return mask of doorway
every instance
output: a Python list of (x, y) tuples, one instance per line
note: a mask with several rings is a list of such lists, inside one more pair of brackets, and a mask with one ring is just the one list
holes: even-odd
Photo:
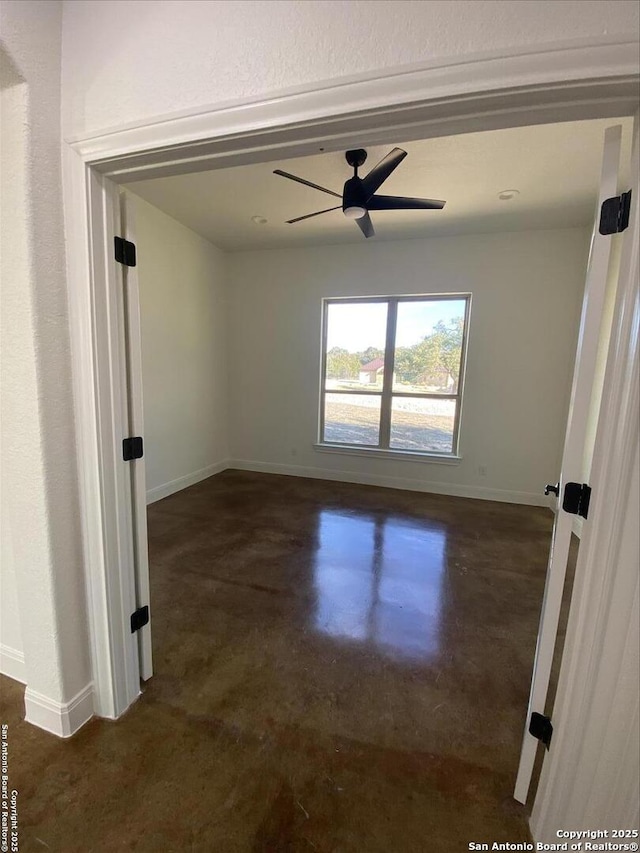
[[(96, 182), (96, 188), (95, 186), (96, 191), (100, 193), (104, 193), (107, 185), (104, 179), (98, 178), (94, 175)], [(99, 657), (102, 655), (102, 659), (105, 660), (109, 658), (109, 654), (113, 654), (118, 650), (113, 647), (107, 651), (110, 653), (101, 655), (105, 651), (104, 649), (96, 648), (96, 656)], [(94, 599), (96, 606), (105, 606), (105, 602), (100, 600), (99, 590), (93, 589), (92, 596), (95, 592)], [(124, 600), (120, 602), (121, 607), (121, 611), (123, 616), (125, 615), (127, 609)], [(113, 611), (117, 608), (114, 607), (119, 603), (116, 601), (111, 601), (111, 612), (110, 619), (113, 615)], [(116, 702), (114, 705), (112, 702), (112, 707), (116, 708), (118, 703)], [(113, 690), (111, 690), (112, 699), (115, 694)], [(118, 514), (117, 511), (113, 513), (117, 518)], [(105, 447), (106, 449), (106, 444), (105, 443), (103, 449), (106, 453)], [(103, 683), (98, 679), (99, 686)], [(99, 669), (98, 662), (95, 668)], [(121, 652), (121, 654), (129, 654), (126, 652)], [(122, 166), (122, 160), (118, 167)], [(122, 695), (126, 695), (126, 689)], [(97, 215), (100, 211), (95, 211)], [(117, 475), (113, 478), (117, 480)], [(129, 693), (129, 696), (134, 695), (131, 693)], [(113, 275), (113, 271), (109, 274)], [(113, 171), (112, 174), (116, 174)], [(110, 692), (107, 690), (107, 694)], [(107, 683), (107, 688), (109, 686)], [(115, 446), (115, 443), (112, 445)]]
[[(488, 256), (495, 256), (501, 251), (503, 255), (508, 256), (508, 249), (506, 243), (510, 243), (514, 260), (517, 259), (509, 269), (514, 270), (518, 263), (529, 270), (532, 277), (531, 282), (526, 281), (521, 273), (521, 280), (517, 283), (508, 278), (508, 274), (500, 273), (497, 265), (490, 267), (487, 260), (482, 260), (478, 248), (469, 248), (474, 241), (469, 238), (465, 239), (462, 237), (452, 246), (444, 264), (438, 262), (440, 250), (432, 239), (429, 244), (428, 253), (430, 268), (433, 275), (436, 271), (440, 280), (439, 285), (445, 292), (449, 289), (446, 274), (447, 265), (454, 266), (459, 281), (463, 280), (460, 276), (460, 262), (456, 267), (452, 260), (454, 256), (459, 258), (466, 253), (472, 251), (472, 258), (469, 264), (469, 269), (481, 270), (485, 265), (487, 277), (495, 286), (495, 281), (503, 276), (513, 299), (515, 293), (521, 294), (520, 300), (515, 302), (509, 307), (502, 307), (505, 316), (514, 316), (522, 317), (526, 315), (528, 325), (532, 339), (536, 342), (543, 334), (543, 330), (551, 339), (547, 342), (545, 354), (549, 361), (548, 367), (541, 363), (538, 369), (547, 377), (530, 383), (524, 390), (529, 396), (533, 396), (536, 400), (544, 394), (547, 398), (546, 417), (546, 426), (551, 420), (551, 401), (556, 394), (560, 404), (561, 414), (558, 419), (556, 441), (556, 454), (560, 453), (561, 422), (566, 416), (566, 409), (568, 405), (568, 398), (567, 394), (570, 383), (571, 369), (571, 357), (575, 348), (575, 336), (577, 332), (577, 323), (582, 291), (581, 287), (583, 275), (582, 267), (586, 258), (586, 250), (590, 234), (590, 229), (585, 229), (580, 238), (583, 253), (581, 256), (578, 247), (579, 240), (576, 239), (576, 249), (571, 261), (566, 262), (561, 268), (563, 277), (562, 281), (554, 279), (554, 268), (542, 268), (539, 261), (536, 267), (536, 258), (541, 256), (552, 257), (560, 252), (560, 247), (571, 242), (572, 236), (568, 234), (555, 234), (553, 238), (557, 242), (552, 246), (548, 241), (550, 235), (534, 234), (533, 238), (529, 237), (525, 239), (521, 231), (516, 230), (510, 233), (506, 242), (496, 243), (496, 235), (490, 232), (481, 237), (482, 242), (486, 243)], [(292, 322), (292, 317), (287, 313), (286, 306), (287, 300), (291, 298), (299, 282), (303, 282), (306, 289), (310, 286), (310, 274), (304, 260), (304, 254), (298, 247), (296, 250), (295, 279), (292, 283), (291, 294), (276, 294), (274, 290), (270, 288), (278, 281), (281, 288), (285, 275), (282, 271), (287, 269), (287, 261), (278, 256), (275, 262), (275, 271), (271, 270), (268, 255), (255, 255), (250, 259), (246, 260), (242, 258), (235, 265), (237, 271), (246, 276), (248, 270), (253, 283), (248, 287), (248, 296), (241, 297), (236, 307), (236, 317), (240, 319), (240, 323), (236, 329), (231, 323), (223, 324), (230, 328), (230, 337), (240, 349), (244, 344), (243, 334), (247, 340), (253, 341), (256, 351), (260, 352), (265, 350), (267, 338), (272, 338), (275, 333), (284, 337), (284, 333), (279, 331), (278, 327), (273, 325), (273, 318), (277, 316), (283, 316), (285, 325)], [(200, 489), (194, 488), (184, 495), (184, 499), (181, 504), (176, 498), (152, 510), (152, 516), (155, 516), (157, 526), (161, 525), (163, 518), (169, 526), (175, 528), (172, 533), (168, 531), (168, 537), (175, 554), (179, 554), (180, 570), (186, 570), (190, 552), (196, 561), (203, 559), (203, 552), (198, 557), (192, 553), (193, 548), (190, 549), (189, 536), (185, 539), (181, 539), (176, 526), (179, 519), (189, 519), (189, 523), (194, 523), (192, 546), (197, 550), (202, 546), (207, 553), (213, 553), (212, 558), (216, 566), (222, 557), (214, 551), (210, 551), (210, 544), (205, 545), (206, 533), (201, 524), (197, 524), (198, 519), (202, 520), (202, 513), (207, 502), (204, 484)], [(248, 389), (260, 400), (260, 405), (264, 406), (263, 399), (260, 395), (260, 389), (266, 389), (263, 396), (270, 397), (276, 393), (273, 389), (278, 383), (287, 389), (285, 396), (280, 399), (276, 398), (276, 408), (280, 419), (286, 411), (288, 395), (295, 397), (294, 379), (287, 374), (285, 363), (278, 354), (273, 351), (273, 366), (268, 362), (260, 366), (254, 353), (247, 360), (248, 372), (242, 364), (240, 358), (236, 359), (230, 367), (230, 371), (240, 387), (244, 396)], [(348, 287), (353, 289), (348, 291), (338, 289), (330, 294), (343, 299), (350, 295), (359, 294), (358, 288), (367, 288), (372, 292), (372, 278), (371, 271), (366, 269), (362, 270), (362, 252), (358, 253), (355, 261), (349, 266), (349, 257), (346, 253), (356, 251), (355, 247), (341, 250), (332, 247), (331, 253), (338, 256), (335, 265), (336, 269), (341, 268), (349, 283)], [(178, 179), (172, 178), (167, 181), (151, 181), (148, 189), (144, 184), (133, 184), (131, 189), (145, 195), (147, 199), (152, 198), (157, 201), (164, 185), (168, 186), (170, 191), (169, 202), (164, 198), (165, 210), (174, 214), (183, 204), (183, 208), (190, 207), (196, 210), (201, 210), (202, 206), (199, 202), (197, 195), (191, 188), (187, 191), (191, 193), (187, 206), (180, 194)], [(576, 278), (575, 282), (578, 286), (575, 292), (576, 298), (574, 308), (572, 332), (568, 329), (567, 315), (562, 315), (560, 306), (552, 307), (541, 303), (545, 297), (545, 290), (536, 283), (543, 280), (550, 291), (556, 292), (560, 285), (566, 289), (568, 288), (568, 277), (572, 266)], [(489, 304), (493, 307), (487, 311), (487, 292), (483, 292), (482, 275), (474, 271), (475, 279), (472, 275), (464, 284), (474, 291), (474, 298), (479, 299), (479, 310), (485, 312), (485, 317), (494, 318), (500, 311), (500, 306), (506, 298), (505, 290), (493, 294), (495, 301)], [(492, 493), (480, 486), (475, 494), (469, 496), (478, 497), (492, 498), (504, 501), (515, 498), (521, 503), (536, 503), (535, 498), (537, 497), (537, 503), (541, 505), (545, 502), (542, 494), (536, 497), (534, 492), (527, 494), (525, 487), (515, 490), (516, 494), (506, 494), (495, 488)], [(533, 352), (529, 354), (524, 350), (525, 344), (522, 340), (519, 351), (518, 347), (512, 348), (509, 352), (505, 351), (499, 359), (504, 365), (510, 360), (511, 368), (515, 370), (517, 359), (521, 358), (523, 366), (517, 369), (518, 374), (522, 383), (524, 382), (524, 365), (536, 359), (540, 360), (540, 356)], [(246, 460), (247, 455), (250, 461), (254, 457), (251, 452), (240, 453), (240, 459), (238, 464), (238, 454), (231, 453), (230, 457), (231, 461), (226, 461), (226, 467), (231, 468), (243, 467), (259, 471), (270, 471), (265, 461), (258, 458), (258, 465), (254, 462), (250, 468)], [(485, 368), (481, 370), (482, 360), (487, 357), (483, 353), (478, 337), (489, 339), (488, 333), (480, 334), (477, 326), (471, 330), (475, 334), (476, 342), (473, 348), (471, 357), (475, 367), (479, 372), (476, 376), (476, 383), (478, 375), (488, 376), (489, 370)], [(296, 348), (294, 333), (286, 337), (287, 349), (292, 352), (291, 363), (297, 365), (304, 361), (303, 349), (308, 347), (307, 341), (310, 336), (305, 326), (301, 347)], [(496, 388), (498, 392), (495, 405), (491, 407), (500, 409), (500, 399), (504, 394), (504, 388), (509, 386), (510, 382), (508, 368), (504, 366), (496, 377)], [(178, 301), (168, 312), (171, 322), (174, 322), (181, 305), (188, 300), (185, 277), (183, 273), (180, 288), (177, 294)], [(161, 284), (159, 270), (149, 276), (149, 281), (153, 280), (153, 289), (150, 295), (152, 302), (150, 310), (157, 311), (156, 302), (161, 301), (160, 290)], [(159, 363), (154, 363), (154, 370), (159, 376), (162, 399), (165, 404), (168, 399), (166, 386), (169, 382), (167, 367), (163, 368)], [(378, 604), (367, 607), (367, 595), (361, 590), (361, 598), (360, 603), (367, 615), (367, 620), (376, 622), (378, 618), (371, 614), (378, 613), (379, 606), (378, 593), (374, 597)], [(527, 446), (529, 455), (533, 455), (535, 442), (528, 439), (524, 427), (513, 427), (505, 432), (517, 435), (521, 441)], [(574, 137), (578, 130), (577, 126), (569, 125), (567, 129), (572, 132), (566, 134), (568, 155), (574, 160), (576, 159)], [(170, 266), (171, 261), (170, 257), (163, 257), (159, 246), (152, 251), (158, 252), (158, 257), (154, 259), (154, 263), (167, 268), (169, 278), (175, 277), (177, 270), (172, 272)], [(533, 402), (534, 409), (528, 416), (525, 408), (527, 402), (526, 397), (514, 407), (525, 423), (534, 419), (536, 402)], [(495, 332), (491, 335), (490, 344), (485, 348), (495, 356), (501, 352), (500, 348), (505, 345), (500, 339), (499, 332)], [(163, 540), (162, 529), (158, 527), (156, 537), (162, 552), (160, 559), (165, 569), (172, 558), (163, 548)], [(277, 593), (266, 580), (259, 576), (252, 576), (251, 585), (256, 586), (262, 586), (264, 594), (272, 594)], [(331, 286), (326, 283), (333, 277), (335, 278), (335, 270), (330, 267), (329, 262), (325, 259), (320, 264), (317, 253), (314, 258), (316, 264), (325, 271), (329, 267), (326, 281), (322, 284), (321, 288)], [(229, 584), (238, 586), (238, 582), (232, 579), (224, 571), (222, 576), (214, 572), (210, 580), (219, 584)], [(290, 473), (304, 476), (306, 472), (298, 466), (298, 471), (294, 464), (280, 469), (276, 467), (271, 469), (271, 473)], [(381, 249), (375, 254), (373, 263), (379, 270), (381, 277), (385, 277), (384, 256)], [(207, 175), (198, 174), (191, 176), (186, 185), (190, 188), (204, 184), (207, 179)], [(482, 408), (486, 410), (491, 383), (485, 379), (482, 385)], [(262, 431), (270, 435), (276, 435), (278, 431), (277, 427), (282, 421), (278, 420), (272, 424), (262, 423)], [(225, 460), (223, 456), (223, 460), (215, 459), (207, 466), (202, 469), (206, 474), (211, 473), (212, 469), (225, 467)], [(338, 606), (338, 613), (327, 617), (326, 632), (331, 633), (331, 625), (335, 620), (339, 625), (344, 617), (340, 615), (340, 609)], [(603, 123), (596, 123), (592, 129), (598, 143), (593, 149), (599, 152), (602, 127)], [(405, 254), (410, 254), (411, 251), (421, 251), (421, 244), (417, 241), (408, 248), (406, 241), (402, 241), (401, 245)], [(316, 394), (315, 380), (319, 358), (319, 354), (314, 352), (311, 360), (313, 364), (312, 372), (314, 385), (313, 394)], [(473, 423), (473, 428), (467, 427), (470, 433), (488, 433), (487, 428), (479, 421)], [(179, 477), (174, 479), (174, 492), (182, 485), (188, 484), (189, 475), (198, 472), (187, 472), (181, 481)], [(536, 489), (538, 472), (545, 467), (533, 458), (534, 475), (532, 488)], [(162, 488), (168, 484), (154, 484), (155, 496), (171, 493), (171, 482), (168, 483), (169, 491)], [(245, 412), (245, 419), (253, 424), (259, 421), (259, 408), (250, 413)], [(548, 132), (553, 129), (549, 127), (542, 129), (530, 129), (531, 137), (540, 139), (544, 133)], [(406, 622), (411, 622), (408, 612), (409, 603), (402, 604), (396, 601), (396, 613), (405, 608)], [(556, 137), (554, 148), (555, 157), (561, 164), (562, 160), (562, 150)], [(343, 475), (343, 470), (336, 468), (331, 477), (331, 471), (327, 471), (327, 479), (340, 479)], [(168, 335), (159, 336), (163, 341), (167, 356), (171, 359), (170, 345)], [(551, 350), (554, 341), (566, 346), (566, 352), (562, 354)], [(504, 604), (499, 607), (501, 613), (510, 612), (517, 609), (513, 602), (509, 604)], [(188, 261), (188, 253), (186, 248), (184, 252), (177, 252), (182, 268)], [(240, 479), (239, 483), (234, 483), (233, 479), (226, 478), (232, 495), (235, 484), (239, 486), (241, 493), (244, 481)], [(241, 279), (234, 280), (234, 291), (240, 291), (242, 287), (247, 288), (246, 282)], [(593, 199), (589, 199), (587, 207), (586, 220), (583, 225), (589, 220), (594, 207)], [(252, 167), (250, 171), (252, 178), (252, 187), (259, 185), (259, 178), (256, 179), (257, 167)], [(405, 288), (418, 287), (405, 276), (402, 280), (400, 286)], [(559, 324), (556, 332), (551, 332), (548, 325), (550, 316)], [(497, 632), (515, 633), (512, 628), (509, 632), (505, 625), (498, 624), (493, 628)], [(507, 440), (500, 439), (498, 443), (503, 454), (508, 454)], [(231, 531), (215, 528), (224, 543)], [(541, 312), (538, 332), (535, 331), (535, 307)], [(140, 277), (144, 272), (144, 252), (138, 259)], [(511, 546), (516, 552), (523, 547), (522, 543), (518, 544), (517, 539), (511, 538)], [(326, 297), (328, 290), (314, 290), (311, 298), (314, 299), (321, 294)], [(310, 160), (305, 158), (298, 161), (298, 172), (305, 165), (309, 166)], [(532, 224), (525, 213), (520, 214), (533, 232), (537, 230)], [(172, 243), (172, 239), (168, 231), (166, 236), (159, 241), (168, 245)], [(244, 423), (238, 423), (232, 432), (239, 434), (242, 429), (246, 428)], [(207, 187), (204, 192), (205, 197), (215, 197), (216, 193), (211, 191), (211, 187)], [(564, 225), (568, 225), (566, 216), (562, 211), (556, 211)], [(228, 188), (228, 194), (234, 198), (242, 195), (242, 193)], [(497, 145), (501, 152), (500, 158), (503, 165), (505, 161), (505, 154), (503, 145)], [(346, 611), (352, 610), (356, 606), (354, 602), (350, 602), (347, 595)], [(300, 411), (305, 408), (295, 401), (291, 404), (293, 410)], [(265, 165), (265, 172), (271, 174), (276, 162)], [(520, 151), (524, 147), (522, 140), (514, 144), (514, 149)], [(273, 387), (268, 386), (269, 372), (273, 373), (274, 378)], [(383, 297), (376, 297), (378, 306), (381, 307), (386, 304)], [(216, 179), (224, 181), (227, 177), (220, 173), (213, 173)], [(395, 254), (394, 261), (396, 272), (399, 268), (398, 253)], [(370, 639), (377, 637), (377, 631), (372, 628), (369, 632)], [(544, 211), (544, 224), (549, 225), (548, 211)], [(524, 304), (527, 293), (532, 300), (525, 309)], [(366, 554), (367, 548), (365, 542), (366, 536), (362, 540), (362, 552)], [(371, 581), (366, 575), (361, 579), (367, 587)], [(241, 168), (229, 171), (236, 175), (246, 170)], [(250, 374), (254, 374), (255, 387), (250, 386)], [(192, 503), (195, 507), (193, 516), (191, 516), (188, 507)], [(423, 632), (425, 636), (429, 634), (430, 629), (423, 624)], [(570, 177), (566, 176), (563, 194), (567, 195), (566, 186)], [(383, 621), (394, 621), (387, 612), (387, 617), (381, 617)], [(251, 303), (255, 308), (254, 314), (246, 309)], [(531, 140), (528, 147), (535, 148), (541, 148)], [(466, 137), (465, 143), (474, 145), (474, 140)], [(144, 219), (144, 203), (138, 208)], [(473, 412), (473, 404), (467, 403), (467, 411)], [(474, 743), (483, 743), (482, 738), (474, 737)], [(363, 283), (362, 287), (358, 283), (358, 275), (362, 275)], [(563, 363), (566, 368), (565, 374), (561, 374), (560, 367)], [(459, 510), (460, 514), (465, 513), (464, 501)], [(595, 180), (597, 157), (595, 158), (593, 171)], [(425, 491), (428, 491), (433, 488), (431, 483), (427, 483)], [(477, 556), (469, 556), (469, 561), (473, 564)], [(180, 378), (180, 386), (184, 386), (183, 372)], [(147, 239), (146, 244), (149, 250), (151, 249), (151, 241)], [(365, 528), (369, 522), (365, 516), (363, 520)], [(331, 596), (324, 595), (325, 603), (330, 600)], [(488, 136), (499, 137), (501, 133), (497, 132)], [(494, 553), (492, 559), (497, 562), (499, 557)], [(535, 633), (531, 630), (529, 640), (533, 639)], [(503, 413), (503, 419), (509, 415), (506, 409)], [(406, 487), (406, 483), (400, 481), (397, 485)], [(163, 427), (167, 425), (167, 418), (163, 418)], [(233, 560), (236, 555), (229, 554), (228, 559)], [(362, 630), (361, 626), (355, 626), (354, 631)], [(475, 535), (480, 536), (482, 524)], [(541, 590), (539, 590), (537, 601), (541, 600)], [(518, 133), (519, 137), (527, 129), (522, 129)], [(174, 436), (173, 444), (177, 443), (178, 436)], [(238, 553), (242, 552), (242, 547), (238, 544)], [(523, 288), (521, 292), (516, 290), (519, 285)], [(531, 257), (527, 260), (527, 252), (531, 252)], [(485, 673), (486, 677), (491, 678), (491, 673)], [(286, 164), (288, 169), (294, 167), (290, 164)], [(438, 140), (441, 145), (447, 140)], [(181, 432), (180, 438), (184, 438), (185, 433)], [(392, 609), (387, 601), (387, 610)], [(259, 291), (263, 292), (262, 298), (258, 295)], [(548, 203), (552, 204), (551, 198), (547, 198)], [(541, 574), (538, 578), (539, 581), (545, 575)], [(534, 239), (534, 243), (530, 245), (530, 239)], [(372, 249), (367, 246), (367, 251), (372, 252)], [(320, 303), (319, 297), (316, 301), (319, 307)], [(492, 431), (495, 437), (496, 431), (495, 427)], [(376, 572), (372, 569), (374, 578), (376, 577)], [(321, 588), (325, 589), (326, 585), (320, 584)], [(544, 239), (548, 240), (543, 248)], [(289, 269), (293, 269), (293, 265), (289, 264)], [(218, 478), (220, 483), (226, 480)], [(496, 509), (496, 518), (500, 515)], [(434, 706), (438, 706), (438, 702), (434, 701)], [(584, 130), (585, 139), (588, 131)], [(355, 619), (356, 623), (364, 621)], [(551, 471), (555, 462), (550, 465)], [(319, 546), (319, 554), (323, 547)], [(467, 452), (469, 447), (468, 442), (466, 446)], [(198, 313), (204, 316), (202, 310)], [(377, 522), (377, 527), (383, 522)], [(245, 219), (250, 220), (248, 214)], [(166, 438), (170, 438), (170, 434), (167, 434)], [(572, 235), (576, 238), (581, 235)], [(176, 208), (170, 207), (172, 203)], [(406, 148), (411, 148), (409, 143)], [(541, 183), (539, 178), (536, 183)], [(409, 483), (409, 488), (414, 484)], [(449, 571), (453, 568), (450, 564)], [(255, 203), (254, 197), (251, 203)], [(225, 218), (229, 218), (229, 212)], [(247, 327), (243, 332), (243, 326)], [(258, 513), (254, 513), (258, 519)], [(507, 571), (513, 572), (513, 568)], [(306, 560), (310, 559), (307, 554)], [(566, 291), (564, 296), (566, 302)], [(351, 451), (357, 449), (352, 447)], [(586, 141), (583, 146), (586, 148)], [(304, 316), (304, 309), (301, 314)], [(329, 606), (324, 609), (331, 609)], [(410, 634), (411, 629), (407, 628)], [(528, 215), (532, 215), (529, 210)], [(238, 257), (236, 252), (236, 262)], [(197, 478), (191, 481), (195, 482)], [(443, 192), (439, 194), (447, 194)]]

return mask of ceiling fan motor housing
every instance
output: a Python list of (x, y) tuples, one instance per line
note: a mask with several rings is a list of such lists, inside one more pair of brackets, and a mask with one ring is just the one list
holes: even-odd
[(363, 188), (362, 181), (359, 177), (355, 176), (345, 182), (343, 192), (343, 202), (342, 206), (343, 212), (348, 208), (361, 207), (366, 209), (368, 200)]

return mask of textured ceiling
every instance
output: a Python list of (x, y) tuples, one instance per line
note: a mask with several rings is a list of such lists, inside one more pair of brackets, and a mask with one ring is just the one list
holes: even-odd
[[(632, 121), (625, 118), (524, 127), (409, 142), (397, 141), (409, 154), (379, 191), (385, 194), (445, 199), (448, 203), (443, 211), (396, 211), (372, 212), (377, 241), (461, 234), (588, 225), (592, 222), (597, 194), (604, 127), (617, 123), (623, 124), (623, 154), (628, 160)], [(340, 209), (290, 226), (286, 220), (339, 204), (340, 200), (272, 173), (277, 167), (340, 193), (345, 180), (353, 174), (341, 151), (291, 159), (131, 183), (129, 189), (225, 250), (236, 251), (254, 248), (319, 245), (364, 241), (356, 223), (346, 220)], [(359, 172), (363, 175), (394, 146), (369, 147), (367, 163)], [(520, 194), (510, 202), (498, 199), (499, 192), (516, 188)], [(268, 223), (256, 226), (251, 217), (264, 217)]]

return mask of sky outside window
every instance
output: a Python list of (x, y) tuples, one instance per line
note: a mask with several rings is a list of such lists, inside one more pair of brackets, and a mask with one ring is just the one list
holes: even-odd
[[(371, 346), (384, 349), (386, 332), (387, 303), (329, 303), (328, 310), (327, 351), (337, 346), (353, 353), (363, 351)], [(396, 346), (411, 346), (430, 334), (438, 322), (442, 321), (448, 324), (456, 317), (464, 318), (466, 300), (451, 300), (419, 301), (399, 302)]]
[(378, 303), (329, 303), (328, 311), (327, 350), (338, 347), (354, 352), (362, 351), (372, 346), (383, 350), (385, 346), (387, 315), (388, 305), (384, 302)]
[(466, 300), (437, 300), (435, 301), (407, 301), (398, 303), (398, 309), (396, 335), (396, 346), (400, 347), (413, 345), (432, 333), (437, 323), (442, 322), (448, 325), (453, 319), (464, 318)]

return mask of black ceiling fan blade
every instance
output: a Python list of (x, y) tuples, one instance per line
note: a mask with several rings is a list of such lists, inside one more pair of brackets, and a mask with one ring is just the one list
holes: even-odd
[(320, 215), (324, 213), (336, 210), (341, 209), (341, 206), (337, 206), (331, 208), (309, 214), (287, 221), (287, 224), (291, 224), (310, 218)]
[(367, 208), (371, 210), (388, 210), (421, 209), (442, 209), (446, 202), (442, 200), (414, 198), (406, 197), (377, 195), (373, 195), (367, 202)]
[(324, 192), (338, 198), (342, 198), (342, 196), (335, 192), (311, 182), (278, 169), (274, 170), (274, 174), (282, 176), (307, 186)]
[(364, 216), (357, 219), (356, 220), (357, 223), (365, 237), (368, 238), (375, 236), (375, 233), (371, 219), (368, 212)]
[(402, 149), (395, 147), (375, 166), (370, 171), (362, 181), (363, 189), (367, 198), (371, 197), (407, 155), (407, 152)]

